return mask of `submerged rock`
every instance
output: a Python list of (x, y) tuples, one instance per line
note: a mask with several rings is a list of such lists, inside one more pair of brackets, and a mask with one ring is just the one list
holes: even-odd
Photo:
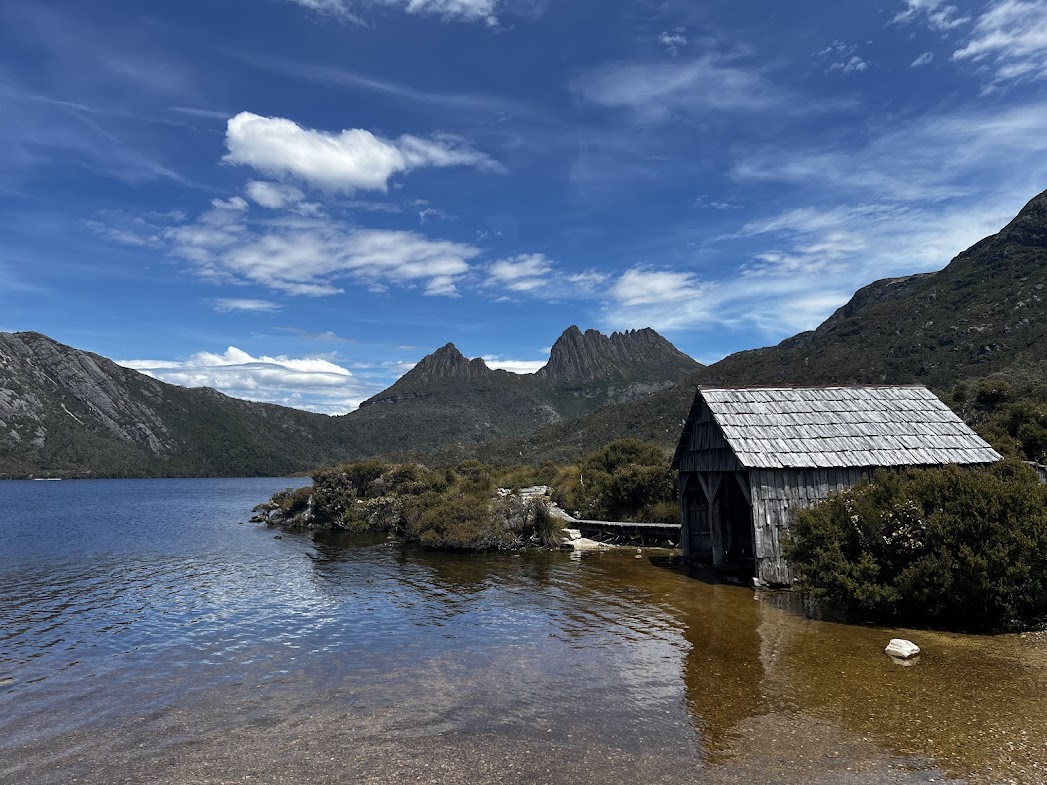
[(905, 639), (892, 639), (884, 650), (887, 655), (901, 659), (908, 659), (920, 654), (920, 649), (917, 645), (910, 641)]

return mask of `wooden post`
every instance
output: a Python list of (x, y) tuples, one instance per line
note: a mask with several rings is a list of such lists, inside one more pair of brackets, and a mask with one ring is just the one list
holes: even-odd
[(722, 565), (725, 559), (724, 540), (722, 528), (719, 524), (719, 505), (716, 500), (723, 474), (709, 472), (707, 478), (701, 473), (696, 474), (705, 493), (708, 504), (707, 512), (713, 563), (715, 565)]

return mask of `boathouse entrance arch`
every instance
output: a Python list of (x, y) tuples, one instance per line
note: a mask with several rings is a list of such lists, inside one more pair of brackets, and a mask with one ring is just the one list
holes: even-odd
[(681, 476), (685, 487), (681, 488), (681, 495), (688, 497), (682, 507), (687, 516), (683, 529), (687, 537), (684, 547), (687, 556), (693, 560), (747, 574), (752, 572), (754, 564), (754, 545), (751, 494), (747, 472), (740, 471), (724, 472), (696, 472)]

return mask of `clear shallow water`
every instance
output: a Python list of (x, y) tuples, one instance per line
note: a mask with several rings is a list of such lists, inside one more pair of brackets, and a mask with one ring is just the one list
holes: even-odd
[[(857, 783), (946, 781), (1042, 783), (1047, 775), (1047, 636), (1034, 635), (987, 638), (830, 624), (803, 619), (780, 596), (703, 583), (669, 569), (657, 552), (597, 554), (581, 559), (558, 553), (482, 556), (429, 554), (382, 541), (292, 535), (245, 523), (253, 506), (290, 480), (243, 480), (0, 482), (0, 783), (450, 782), (738, 782)], [(888, 638), (899, 635), (916, 639), (926, 652), (912, 667), (898, 667), (881, 653)]]

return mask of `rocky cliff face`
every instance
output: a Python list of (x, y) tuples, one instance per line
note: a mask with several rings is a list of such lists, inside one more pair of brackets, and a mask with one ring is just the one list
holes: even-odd
[(137, 445), (158, 456), (172, 447), (170, 434), (161, 419), (148, 403), (162, 399), (161, 383), (121, 367), (105, 358), (62, 345), (39, 333), (0, 333), (0, 438), (16, 444), (27, 440), (39, 449), (47, 443), (49, 430), (67, 419), (84, 427), (92, 427), (130, 444)]
[(75, 477), (108, 476), (195, 476), (281, 474), (329, 462), (353, 448), (352, 439), (340, 419), (269, 405), (236, 400), (209, 389), (188, 389), (161, 382), (94, 354), (66, 346), (38, 333), (0, 333), (0, 477), (42, 474)]
[(663, 380), (695, 371), (702, 366), (675, 348), (670, 342), (650, 328), (612, 333), (609, 337), (591, 329), (583, 332), (576, 326), (571, 326), (557, 339), (552, 348), (549, 362), (536, 375), (553, 383), (580, 384), (598, 381), (648, 381)]

